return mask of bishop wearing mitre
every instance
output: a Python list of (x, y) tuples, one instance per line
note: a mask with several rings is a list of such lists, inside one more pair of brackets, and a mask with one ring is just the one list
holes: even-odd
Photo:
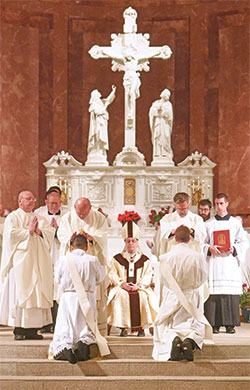
[(125, 243), (125, 247), (122, 252), (114, 256), (111, 262), (109, 276), (111, 288), (109, 294), (107, 306), (108, 320), (109, 327), (113, 326), (121, 329), (120, 337), (128, 336), (128, 328), (133, 332), (137, 332), (137, 337), (145, 336), (145, 329), (152, 327), (158, 310), (157, 299), (151, 287), (153, 275), (153, 271), (151, 263), (148, 257), (141, 253), (138, 242), (140, 233), (139, 227), (132, 221), (127, 221), (122, 230), (122, 235)]

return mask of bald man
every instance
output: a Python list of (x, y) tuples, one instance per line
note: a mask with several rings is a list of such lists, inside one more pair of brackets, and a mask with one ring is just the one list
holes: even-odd
[[(61, 256), (64, 256), (70, 249), (70, 239), (73, 233), (82, 230), (87, 234), (88, 242), (88, 254), (96, 256), (103, 266), (107, 266), (107, 234), (108, 226), (105, 217), (100, 212), (93, 210), (89, 198), (80, 197), (76, 201), (72, 210), (64, 215), (61, 219), (57, 233), (57, 236), (61, 244), (60, 251)], [(107, 292), (108, 280), (106, 277), (104, 281), (100, 286), (97, 287), (96, 293), (98, 320), (98, 324), (99, 330), (102, 335), (106, 335), (107, 329), (107, 317), (106, 310)]]
[(3, 239), (3, 248), (1, 270), (1, 282), (0, 323), (4, 325), (14, 326), (14, 335), (15, 340), (33, 339), (43, 339), (42, 335), (37, 334), (37, 330), (43, 326), (51, 323), (51, 313), (50, 309), (53, 301), (53, 280), (52, 263), (50, 252), (52, 246), (54, 234), (54, 230), (43, 217), (37, 216), (33, 213), (36, 199), (30, 191), (22, 191), (18, 198), (19, 208), (8, 215), (5, 221)]

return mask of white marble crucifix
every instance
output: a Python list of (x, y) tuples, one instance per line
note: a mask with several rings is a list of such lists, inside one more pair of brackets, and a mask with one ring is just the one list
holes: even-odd
[(137, 29), (136, 20), (137, 16), (137, 12), (130, 7), (125, 10), (123, 14), (125, 22), (123, 26), (123, 34), (111, 34), (111, 47), (102, 47), (95, 45), (89, 50), (89, 54), (95, 59), (104, 58), (108, 58), (112, 59), (112, 71), (124, 71), (123, 84), (125, 91), (125, 149), (133, 150), (133, 149), (137, 150), (136, 145), (136, 106), (135, 101), (140, 95), (140, 71), (149, 71), (149, 59), (154, 58), (169, 59), (172, 53), (171, 50), (167, 45), (160, 47), (149, 47), (149, 34), (144, 34), (136, 33)]

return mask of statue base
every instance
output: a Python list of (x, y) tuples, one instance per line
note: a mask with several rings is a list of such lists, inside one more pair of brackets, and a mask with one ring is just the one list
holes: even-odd
[(152, 163), (151, 161), (151, 166), (162, 167), (174, 166), (174, 163), (172, 159), (170, 159), (166, 156), (154, 156), (153, 159)]
[(102, 154), (98, 153), (91, 153), (93, 154), (89, 154), (86, 163), (85, 161), (85, 166), (89, 166), (96, 167), (100, 166), (101, 167), (105, 166), (109, 166), (109, 164), (107, 160), (107, 157)]
[(140, 153), (136, 147), (123, 147), (122, 152), (118, 153), (113, 163), (113, 166), (129, 167), (136, 166), (141, 167), (146, 166), (146, 164), (144, 156), (142, 153)]

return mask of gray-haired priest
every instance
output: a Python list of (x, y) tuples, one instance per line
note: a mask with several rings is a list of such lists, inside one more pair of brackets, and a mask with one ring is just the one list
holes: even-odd
[(125, 247), (122, 252), (114, 256), (111, 261), (110, 268), (109, 277), (111, 285), (111, 289), (109, 293), (107, 310), (108, 314), (108, 323), (109, 327), (113, 326), (121, 329), (120, 337), (127, 336), (129, 327), (132, 332), (136, 332), (139, 337), (145, 335), (144, 329), (152, 327), (158, 310), (157, 299), (151, 287), (153, 272), (152, 266), (150, 260), (143, 254), (139, 248), (138, 241), (140, 233), (138, 226), (133, 221), (127, 221), (122, 230), (122, 235), (125, 242)]

